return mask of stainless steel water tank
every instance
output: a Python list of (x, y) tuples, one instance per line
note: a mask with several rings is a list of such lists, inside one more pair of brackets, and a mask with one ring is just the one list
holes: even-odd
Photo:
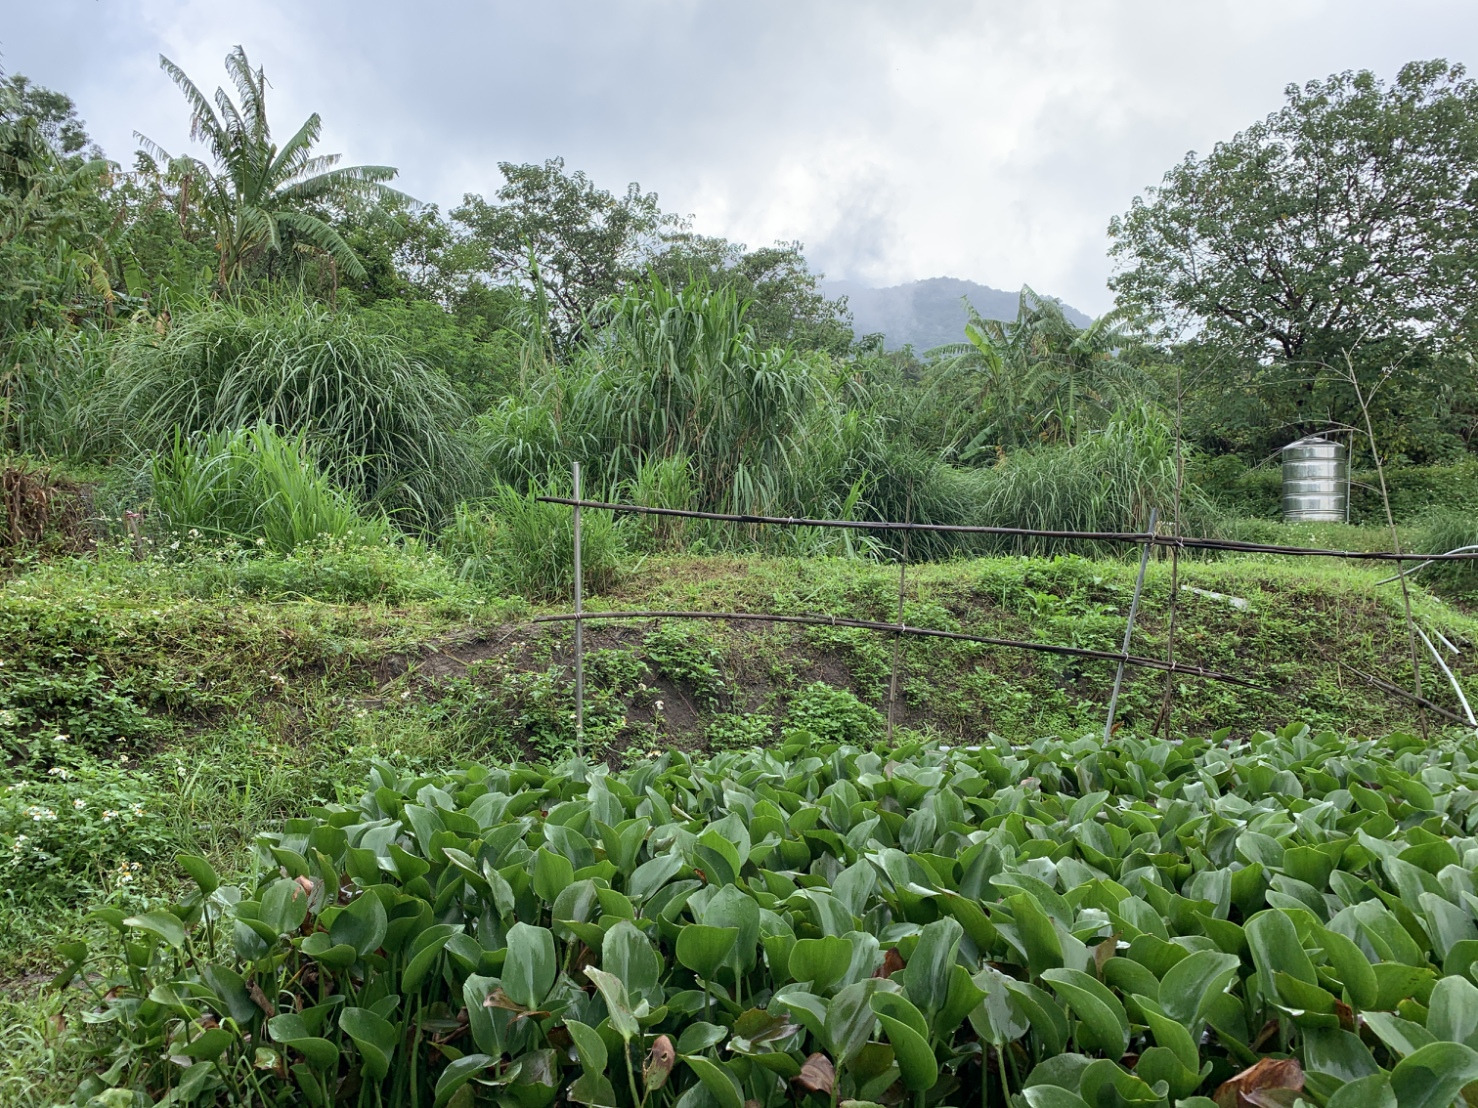
[(1282, 512), (1284, 522), (1318, 521), (1327, 522), (1346, 522), (1348, 518), (1349, 481), (1346, 450), (1343, 444), (1315, 436), (1291, 443), (1282, 450)]

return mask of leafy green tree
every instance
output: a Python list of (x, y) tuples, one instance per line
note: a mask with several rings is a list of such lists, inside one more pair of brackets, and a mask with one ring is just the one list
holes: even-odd
[(801, 349), (817, 349), (841, 356), (851, 348), (854, 336), (845, 299), (829, 299), (816, 287), (820, 275), (811, 273), (799, 242), (781, 243), (753, 250), (722, 238), (680, 233), (669, 237), (666, 247), (651, 261), (653, 270), (670, 288), (696, 281), (731, 290), (750, 305), (746, 317), (760, 346), (791, 345)]
[(1143, 401), (1150, 384), (1131, 362), (1116, 356), (1125, 343), (1117, 317), (1112, 313), (1081, 329), (1067, 319), (1059, 302), (1023, 287), (1016, 320), (1004, 321), (984, 318), (967, 302), (966, 341), (930, 351), (936, 363), (930, 378), (950, 416), (951, 440), (957, 443), (960, 459), (968, 461), (996, 451), (1044, 442), (1073, 444), (1085, 429), (1102, 427), (1118, 408)]
[[(79, 155), (92, 145), (83, 121), (77, 117), (75, 102), (64, 94), (34, 83), (23, 75), (16, 74), (0, 78), (0, 96), (7, 104), (7, 111), (31, 120), (41, 140), (57, 154), (63, 156)], [(102, 157), (94, 145), (89, 156)]]
[(1119, 271), (1111, 282), (1121, 305), (1161, 339), (1188, 339), (1213, 354), (1206, 388), (1257, 394), (1284, 442), (1306, 428), (1353, 423), (1353, 390), (1340, 381), (1349, 354), (1365, 393), (1379, 393), (1389, 415), (1385, 430), (1397, 450), (1426, 437), (1455, 433), (1440, 417), (1453, 372), (1473, 378), (1472, 362), (1453, 360), (1478, 332), (1478, 88), (1461, 67), (1439, 60), (1407, 64), (1389, 86), (1368, 71), (1346, 72), (1288, 89), (1284, 107), (1201, 156), (1190, 154), (1109, 227)]
[(364, 266), (339, 231), (316, 210), (355, 203), (405, 199), (386, 184), (398, 171), (388, 166), (339, 166), (340, 155), (313, 153), (322, 130), (321, 117), (314, 112), (280, 148), (273, 138), (266, 111), (266, 81), (262, 68), (253, 69), (240, 45), (227, 54), (226, 70), (237, 95), (235, 102), (224, 88), (217, 89), (213, 103), (177, 65), (161, 55), (161, 66), (184, 94), (192, 110), (191, 138), (204, 141), (213, 164), (188, 156), (172, 157), (145, 136), (136, 135), (155, 164), (165, 163), (165, 177), (178, 191), (179, 207), (199, 213), (218, 252), (218, 281), (223, 287), (243, 276), (254, 263), (275, 257), (292, 240), (324, 253), (341, 272), (357, 280), (366, 277)]
[(559, 348), (566, 348), (586, 336), (587, 320), (597, 305), (621, 292), (641, 272), (660, 245), (662, 232), (680, 226), (678, 218), (662, 211), (655, 193), (643, 193), (635, 182), (620, 196), (600, 188), (582, 171), (567, 172), (563, 158), (553, 158), (541, 164), (499, 163), (505, 181), (492, 202), (472, 193), (450, 214), (465, 230), (463, 267), (488, 279), (522, 284), (545, 309), (551, 336)]

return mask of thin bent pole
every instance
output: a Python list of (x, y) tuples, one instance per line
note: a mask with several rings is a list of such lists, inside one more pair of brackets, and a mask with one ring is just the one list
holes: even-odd
[[(1195, 537), (1159, 536), (1144, 532), (1105, 532), (1067, 531), (995, 526), (915, 523), (891, 521), (814, 519), (801, 517), (775, 517), (653, 507), (601, 501), (580, 500), (580, 507), (622, 512), (739, 523), (749, 525), (767, 525), (885, 531), (903, 531), (1037, 537), (1067, 541), (1096, 541), (1230, 552), (1296, 556), (1315, 556), (1354, 560), (1393, 561), (1478, 561), (1478, 553), (1420, 554), (1392, 551), (1355, 551), (1275, 545)], [(538, 497), (538, 501), (569, 506), (577, 503), (573, 498)]]
[[(1120, 695), (1129, 653), (1134, 625), (1141, 597), (1148, 562), (1153, 543), (1146, 541), (1142, 547), (1140, 563), (1126, 623), (1120, 660), (1116, 672), (1104, 732), (1105, 743), (1111, 739)], [(1154, 535), (1158, 520), (1158, 508), (1151, 508), (1147, 533)]]
[(573, 518), (573, 589), (575, 636), (575, 729), (577, 753), (583, 757), (585, 748), (583, 699), (584, 691), (583, 645), (583, 583), (581, 541), (581, 476), (579, 463), (574, 461), (572, 469), (574, 497)]

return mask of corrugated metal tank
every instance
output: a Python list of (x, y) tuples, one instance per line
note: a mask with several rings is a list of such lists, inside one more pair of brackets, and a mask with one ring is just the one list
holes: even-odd
[(1318, 521), (1325, 522), (1346, 522), (1348, 518), (1349, 477), (1346, 450), (1343, 444), (1315, 436), (1291, 443), (1282, 450), (1282, 507), (1284, 522)]

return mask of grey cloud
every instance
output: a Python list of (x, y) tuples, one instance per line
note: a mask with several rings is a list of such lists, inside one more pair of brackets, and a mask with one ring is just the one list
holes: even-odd
[(558, 153), (611, 189), (638, 180), (670, 209), (695, 215), (697, 229), (751, 243), (800, 238), (822, 269), (882, 284), (946, 274), (1009, 288), (1027, 282), (1094, 313), (1108, 308), (1106, 222), (1189, 149), (1204, 149), (1279, 106), (1283, 85), (1363, 66), (1388, 74), (1413, 57), (1448, 56), (1478, 40), (1478, 6), (1455, 0), (1040, 0), (1032, 5), (1003, 0), (750, 0), (742, 4), (687, 0), (590, 0), (395, 2), (388, 0), (260, 0), (224, 6), (211, 0), (3, 0), (9, 8), (0, 40), (5, 67), (72, 94), (95, 136), (114, 158), (127, 161), (136, 129), (174, 149), (186, 146), (183, 102), (156, 66), (166, 52), (209, 88), (222, 79), (221, 57), (237, 41), (267, 70), (281, 127), (293, 126), (312, 109), (325, 117), (325, 147), (356, 161), (399, 165), (407, 192), (446, 205), (498, 186), (497, 161), (536, 161)]

